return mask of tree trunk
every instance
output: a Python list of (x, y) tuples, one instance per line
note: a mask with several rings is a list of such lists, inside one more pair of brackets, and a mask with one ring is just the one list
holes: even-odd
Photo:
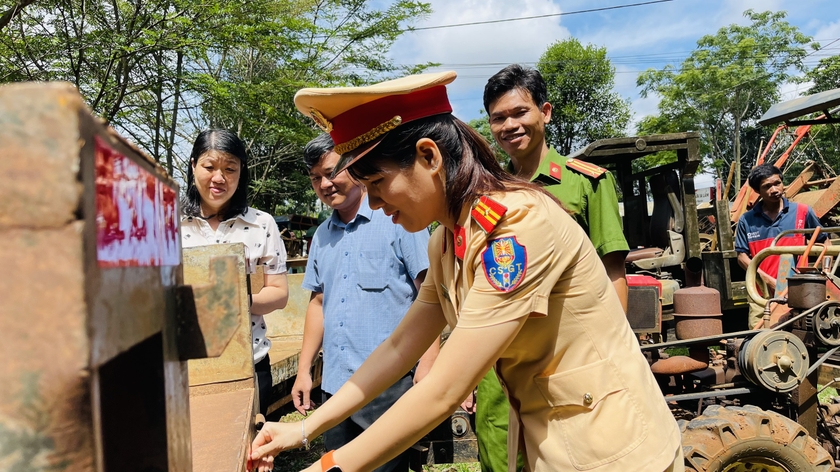
[(0, 31), (4, 28), (17, 16), (22, 12), (24, 8), (30, 5), (36, 1), (34, 0), (24, 0), (15, 4), (1, 15), (0, 16)]
[(735, 117), (734, 145), (734, 150), (735, 154), (734, 159), (735, 164), (736, 180), (739, 186), (742, 185), (741, 174), (741, 145), (740, 141), (741, 117)]
[(153, 152), (153, 156), (156, 162), (160, 162), (161, 153), (160, 153), (161, 129), (161, 123), (163, 112), (163, 100), (162, 96), (163, 82), (162, 52), (158, 51), (155, 56), (157, 67), (157, 83), (155, 87), (156, 99), (156, 106), (154, 123)]
[(166, 156), (167, 171), (171, 176), (173, 173), (173, 157), (174, 141), (177, 123), (177, 119), (179, 104), (180, 87), (182, 71), (183, 53), (179, 50), (177, 53), (176, 76), (175, 76), (173, 105), (172, 120), (170, 130), (169, 142), (167, 148), (167, 158)]

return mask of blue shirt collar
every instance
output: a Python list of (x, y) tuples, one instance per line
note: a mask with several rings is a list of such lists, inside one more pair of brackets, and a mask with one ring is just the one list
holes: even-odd
[[(763, 201), (758, 201), (760, 202), (756, 203), (752, 209), (752, 211), (759, 215), (763, 214)], [(790, 204), (788, 199), (782, 196), (783, 203), (783, 207), (780, 213), (785, 213), (789, 210)]]
[(331, 230), (335, 226), (342, 229), (348, 226), (355, 224), (360, 217), (368, 221), (371, 220), (374, 210), (370, 208), (367, 194), (364, 194), (360, 207), (353, 219), (346, 224), (341, 221), (338, 212), (334, 210), (331, 215), (330, 219), (328, 221), (328, 226)]

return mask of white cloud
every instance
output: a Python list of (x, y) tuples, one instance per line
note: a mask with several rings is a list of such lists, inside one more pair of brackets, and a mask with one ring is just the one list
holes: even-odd
[[(445, 64), (504, 63), (519, 61), (536, 61), (549, 43), (569, 36), (568, 30), (560, 25), (560, 17), (547, 18), (418, 31), (406, 34), (394, 47), (395, 58), (407, 53), (407, 57), (416, 62), (434, 61)], [(514, 2), (507, 0), (434, 0), (431, 2), (434, 13), (430, 18), (416, 25), (418, 27), (468, 23), (522, 17), (555, 14), (562, 10), (550, 0), (522, 0)]]
[[(699, 2), (681, 1), (587, 14), (412, 32), (404, 34), (392, 49), (391, 55), (398, 64), (441, 63), (443, 69), (455, 70), (460, 77), (449, 87), (451, 100), (457, 116), (468, 119), (477, 117), (482, 106), (481, 97), (486, 80), (505, 65), (515, 62), (533, 65), (551, 43), (573, 36), (583, 43), (605, 46), (616, 69), (616, 92), (631, 99), (635, 122), (645, 116), (656, 113), (659, 100), (655, 95), (642, 100), (635, 84), (638, 73), (649, 68), (662, 68), (667, 64), (678, 65), (695, 49), (697, 40), (703, 35), (715, 33), (722, 27), (735, 23), (744, 25), (749, 22), (743, 15), (744, 10), (767, 11), (789, 10), (787, 20), (826, 45), (831, 39), (840, 37), (840, 21), (836, 21), (836, 0), (808, 0), (808, 9), (778, 0), (704, 0)], [(553, 14), (605, 6), (586, 0), (431, 0), (433, 15), (414, 26), (421, 27)], [(807, 90), (807, 84), (785, 86), (782, 99), (793, 98)], [(822, 55), (812, 55), (813, 62)], [(840, 48), (840, 41), (831, 46)]]
[[(820, 40), (822, 46), (825, 46), (834, 39), (840, 38), (840, 21), (836, 21), (823, 26), (819, 26), (817, 30), (813, 36), (815, 40)], [(832, 47), (837, 44), (836, 42)]]
[(813, 82), (808, 82), (804, 83), (784, 83), (780, 88), (780, 101), (786, 101), (794, 99), (799, 97), (803, 95), (813, 86)]
[[(417, 31), (404, 34), (392, 49), (391, 54), (399, 64), (413, 64), (431, 62), (443, 64), (439, 70), (456, 70), (459, 78), (448, 88), (455, 115), (469, 120), (476, 117), (482, 106), (480, 98), (487, 79), (508, 64), (515, 62), (533, 65), (550, 43), (570, 37), (568, 30), (560, 24), (560, 17), (549, 18)], [(562, 10), (550, 0), (522, 0), (514, 2), (506, 0), (432, 0), (433, 15), (415, 27), (445, 25), (554, 14)]]
[[(730, 0), (722, 2), (722, 7), (717, 15), (719, 25), (715, 30), (720, 27), (734, 23), (741, 24), (747, 24), (747, 20), (743, 15), (744, 11), (751, 9), (757, 12), (786, 10), (785, 3), (780, 0)], [(788, 2), (788, 7), (793, 6)]]

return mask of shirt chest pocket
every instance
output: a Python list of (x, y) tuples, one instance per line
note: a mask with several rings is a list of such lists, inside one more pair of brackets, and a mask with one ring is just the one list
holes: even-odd
[(534, 378), (537, 387), (551, 408), (550, 420), (552, 432), (560, 436), (574, 465), (581, 470), (591, 469), (616, 460), (629, 453), (643, 442), (648, 433), (648, 427), (633, 394), (623, 382), (618, 370), (609, 358), (576, 369), (547, 376)]
[(393, 269), (395, 261), (392, 255), (387, 251), (363, 251), (359, 253), (358, 264), (358, 285), (362, 290), (375, 291), (381, 291), (388, 287), (389, 280), (389, 275), (393, 275)]

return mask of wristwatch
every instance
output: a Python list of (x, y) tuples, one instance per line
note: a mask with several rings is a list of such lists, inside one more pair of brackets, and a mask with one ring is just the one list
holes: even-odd
[(328, 452), (323, 456), (322, 456), (320, 461), (322, 472), (342, 472), (342, 469), (334, 462), (333, 456), (334, 450)]

